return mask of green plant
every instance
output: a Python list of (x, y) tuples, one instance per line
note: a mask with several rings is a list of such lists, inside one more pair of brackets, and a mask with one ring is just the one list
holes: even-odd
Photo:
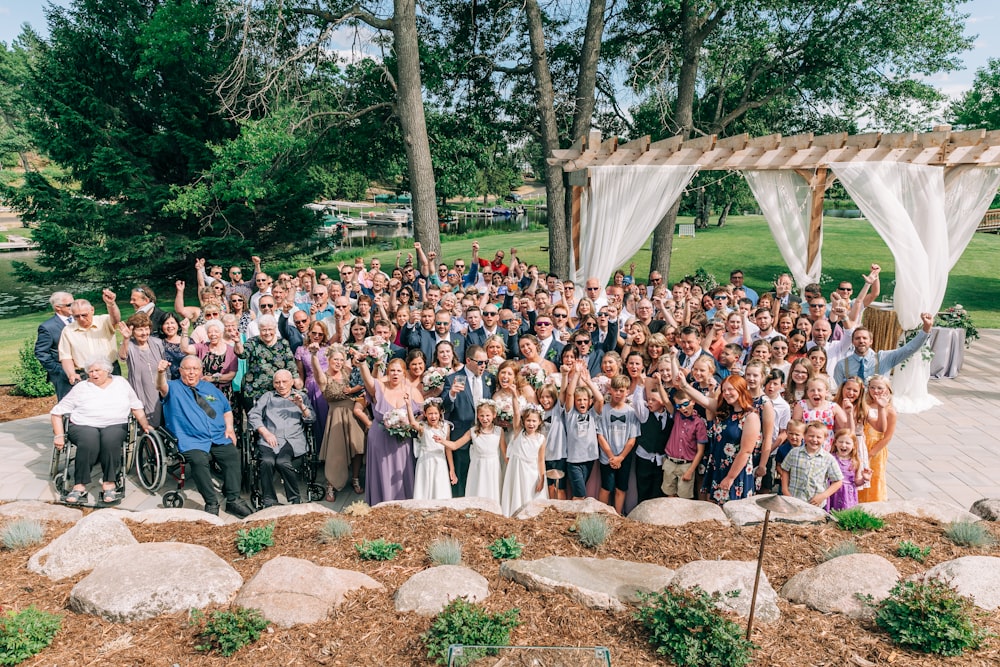
[(968, 547), (981, 547), (993, 545), (995, 541), (993, 536), (985, 526), (979, 522), (954, 522), (949, 524), (945, 531), (945, 536), (957, 545)]
[[(449, 603), (435, 618), (427, 632), (422, 634), (421, 638), (428, 650), (428, 658), (435, 660), (436, 664), (446, 664), (448, 657), (448, 647), (452, 645), (475, 646), (507, 646), (510, 641), (510, 632), (519, 625), (519, 609), (516, 608), (490, 615), (480, 606), (459, 598)], [(476, 657), (492, 653), (484, 648)], [(474, 659), (467, 651), (464, 657)]]
[(195, 646), (197, 650), (207, 652), (215, 651), (226, 657), (231, 656), (241, 648), (256, 641), (270, 623), (263, 618), (258, 610), (238, 607), (231, 611), (213, 611), (206, 615), (199, 610), (191, 610), (190, 615), (191, 619), (190, 624), (198, 627), (197, 639), (200, 643)]
[(879, 530), (884, 527), (884, 520), (869, 513), (860, 506), (856, 506), (849, 509), (838, 511), (834, 511), (831, 513), (837, 523), (838, 528), (855, 533), (868, 531)]
[(837, 557), (847, 555), (858, 553), (859, 550), (855, 542), (851, 540), (845, 540), (827, 549), (821, 550), (820, 555), (821, 561), (825, 562)]
[(35, 520), (27, 519), (19, 519), (7, 524), (0, 533), (0, 540), (5, 548), (12, 550), (23, 548), (41, 543), (44, 536), (44, 528), (41, 523)]
[(964, 329), (966, 333), (965, 342), (965, 347), (970, 347), (972, 342), (980, 338), (980, 334), (971, 317), (961, 304), (957, 304), (937, 314), (935, 324), (942, 327)]
[(518, 542), (515, 535), (513, 534), (505, 538), (498, 538), (488, 547), (494, 558), (503, 560), (516, 559), (520, 557), (522, 553), (524, 545)]
[(61, 627), (62, 617), (31, 606), (19, 612), (10, 610), (0, 617), (0, 665), (15, 665), (35, 655), (47, 647)]
[(579, 517), (575, 525), (575, 531), (579, 540), (585, 547), (592, 548), (597, 548), (605, 542), (612, 532), (612, 527), (608, 522), (606, 517), (600, 514), (587, 514)]
[(650, 634), (649, 640), (655, 647), (657, 653), (666, 656), (679, 666), (706, 667), (741, 667), (751, 662), (756, 645), (744, 638), (742, 627), (717, 612), (716, 605), (722, 597), (718, 592), (710, 595), (697, 587), (689, 590), (670, 587), (662, 591), (640, 595), (641, 606), (634, 616)]
[(931, 552), (931, 547), (927, 547), (923, 548), (916, 544), (906, 540), (902, 540), (897, 546), (897, 556), (905, 558), (909, 558), (922, 563)]
[(392, 542), (381, 538), (374, 540), (363, 540), (360, 544), (355, 544), (355, 548), (362, 560), (372, 560), (385, 561), (392, 560), (403, 548), (401, 544)]
[(18, 353), (19, 361), (17, 366), (14, 370), (14, 386), (12, 390), (13, 395), (35, 398), (50, 396), (55, 393), (54, 386), (48, 382), (46, 372), (43, 368), (34, 354), (35, 339), (31, 339), (24, 342)]
[(451, 537), (448, 537), (435, 540), (428, 546), (428, 556), (433, 565), (457, 565), (461, 563), (462, 559), (462, 544), (458, 539)]
[(321, 529), (319, 538), (322, 543), (332, 543), (344, 537), (351, 536), (353, 529), (349, 521), (340, 517), (335, 517), (326, 521)]
[(934, 580), (923, 583), (907, 581), (897, 583), (886, 599), (874, 604), (870, 596), (866, 596), (866, 602), (876, 610), (875, 622), (880, 628), (889, 634), (894, 642), (923, 652), (951, 656), (961, 655), (965, 650), (977, 648), (982, 641), (991, 635), (984, 629), (977, 626), (975, 616), (979, 615), (970, 599), (963, 597), (947, 584)]
[(236, 541), (236, 547), (238, 551), (246, 557), (250, 557), (262, 551), (266, 548), (274, 545), (273, 536), (275, 526), (273, 523), (266, 526), (260, 526), (247, 529), (241, 529), (237, 532)]

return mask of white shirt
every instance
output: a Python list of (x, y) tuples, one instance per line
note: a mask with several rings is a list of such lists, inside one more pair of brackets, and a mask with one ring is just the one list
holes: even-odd
[(71, 390), (49, 413), (55, 415), (70, 415), (71, 424), (100, 428), (127, 422), (131, 409), (143, 410), (143, 404), (135, 392), (125, 379), (119, 376), (110, 376), (111, 382), (102, 388), (87, 380), (77, 383)]
[(467, 367), (466, 368), (467, 383), (470, 389), (472, 396), (474, 405), (483, 399), (483, 383), (481, 374), (478, 376)]

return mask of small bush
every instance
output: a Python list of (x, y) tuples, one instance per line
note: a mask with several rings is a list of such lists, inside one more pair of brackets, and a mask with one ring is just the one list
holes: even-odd
[(353, 531), (352, 525), (346, 520), (340, 517), (335, 517), (326, 521), (320, 531), (320, 541), (324, 543), (331, 543), (351, 535)]
[[(459, 598), (449, 603), (435, 618), (428, 631), (422, 634), (421, 638), (428, 650), (428, 658), (435, 660), (436, 664), (447, 664), (449, 645), (475, 646), (509, 646), (511, 630), (520, 625), (518, 608), (490, 615), (481, 607)], [(472, 660), (485, 654), (496, 654), (485, 649), (475, 656), (466, 651), (465, 658)]]
[(822, 550), (820, 554), (820, 561), (825, 562), (841, 556), (855, 554), (860, 552), (855, 542), (851, 540), (845, 540), (827, 549)]
[(246, 557), (250, 557), (262, 551), (266, 548), (274, 545), (273, 536), (275, 525), (271, 524), (267, 526), (254, 527), (247, 529), (241, 529), (237, 532), (236, 541), (236, 547), (238, 551)]
[(945, 536), (958, 546), (971, 547), (982, 547), (992, 545), (995, 541), (993, 536), (985, 526), (980, 522), (954, 522), (949, 525), (945, 531)]
[(875, 623), (898, 644), (924, 652), (950, 656), (960, 656), (965, 650), (977, 648), (983, 640), (992, 635), (976, 625), (974, 615), (979, 615), (972, 602), (942, 582), (932, 580), (926, 583), (908, 581), (896, 583), (888, 598), (874, 605), (868, 595), (868, 602), (876, 610)]
[(61, 627), (62, 617), (31, 606), (19, 612), (8, 611), (0, 617), (0, 665), (16, 665), (30, 658), (48, 647)]
[(367, 516), (373, 509), (368, 504), (361, 500), (357, 500), (342, 510), (342, 514), (359, 517)]
[(18, 353), (19, 359), (18, 365), (13, 369), (14, 385), (11, 394), (32, 398), (51, 396), (56, 392), (54, 386), (48, 382), (46, 372), (34, 354), (35, 339), (30, 339), (25, 341)]
[(239, 607), (232, 611), (213, 611), (206, 615), (198, 609), (190, 611), (191, 623), (199, 628), (196, 637), (200, 643), (195, 646), (196, 650), (207, 652), (215, 651), (228, 658), (243, 647), (258, 640), (270, 622), (263, 618), (258, 610)]
[(513, 534), (505, 538), (499, 538), (489, 545), (489, 549), (495, 559), (505, 560), (516, 559), (520, 557), (522, 553), (524, 545), (518, 542), (515, 535)]
[(20, 519), (7, 524), (0, 533), (0, 540), (5, 548), (11, 550), (21, 549), (41, 543), (44, 536), (44, 528), (39, 521), (28, 519)]
[(575, 531), (579, 540), (585, 547), (592, 548), (596, 548), (600, 546), (605, 542), (612, 532), (612, 528), (605, 516), (600, 514), (587, 514), (579, 517), (575, 525)]
[(918, 562), (922, 563), (931, 552), (931, 547), (922, 548), (918, 545), (906, 540), (902, 540), (897, 547), (897, 556), (905, 558), (910, 558)]
[(435, 540), (428, 546), (428, 556), (432, 564), (436, 566), (443, 565), (457, 565), (461, 563), (462, 559), (462, 544), (458, 539), (451, 537), (448, 537)]
[(743, 628), (719, 613), (715, 606), (722, 596), (717, 593), (710, 595), (696, 587), (690, 590), (670, 587), (660, 592), (640, 594), (641, 606), (634, 616), (650, 634), (649, 640), (655, 647), (657, 653), (666, 656), (679, 666), (743, 667), (753, 660), (752, 652), (757, 646), (744, 638)]
[(363, 540), (360, 544), (355, 544), (355, 548), (362, 560), (370, 560), (385, 561), (392, 560), (403, 548), (401, 544), (392, 542), (381, 538), (374, 540)]
[(831, 513), (836, 520), (838, 528), (855, 533), (879, 530), (885, 526), (884, 520), (869, 513), (860, 506), (856, 506), (849, 509), (838, 511), (834, 511)]

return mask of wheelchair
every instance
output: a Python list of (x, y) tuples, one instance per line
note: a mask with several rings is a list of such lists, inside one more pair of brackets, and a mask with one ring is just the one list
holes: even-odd
[[(60, 449), (53, 446), (50, 462), (49, 475), (53, 482), (59, 501), (63, 502), (65, 497), (75, 485), (74, 474), (76, 455), (76, 445), (72, 441), (69, 435), (69, 415), (63, 415), (64, 446)], [(128, 462), (132, 459), (135, 440), (131, 437), (132, 433), (140, 430), (135, 419), (130, 416), (125, 440), (122, 444), (121, 456), (115, 481), (115, 490), (119, 500), (124, 497), (126, 472), (128, 468)], [(67, 504), (76, 507), (100, 508), (116, 505), (118, 502), (107, 504), (97, 500), (92, 503), (86, 501), (91, 497), (89, 491), (87, 497), (80, 502)], [(106, 480), (100, 479), (101, 484)]]
[(139, 485), (147, 491), (154, 494), (160, 490), (166, 481), (168, 474), (177, 482), (178, 488), (163, 495), (164, 508), (181, 508), (185, 502), (183, 492), (185, 477), (184, 459), (178, 448), (176, 438), (164, 426), (147, 433), (140, 433), (135, 443), (134, 466)]
[[(257, 434), (247, 429), (241, 435), (241, 450), (243, 454), (243, 478), (249, 495), (251, 507), (257, 512), (264, 507), (263, 496), (260, 485), (261, 465), (257, 447)], [(293, 461), (301, 483), (305, 486), (303, 497), (308, 502), (320, 500), (325, 496), (325, 488), (316, 481), (321, 462), (318, 458), (318, 448), (311, 428), (304, 429), (307, 445), (307, 452)]]

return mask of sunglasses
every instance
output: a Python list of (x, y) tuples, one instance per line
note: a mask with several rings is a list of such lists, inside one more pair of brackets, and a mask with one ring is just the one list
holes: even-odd
[(488, 362), (488, 360), (473, 360), (472, 363), (474, 363), (478, 366), (485, 366)]
[(486, 316), (490, 317), (494, 317), (498, 316), (498, 313), (494, 312), (484, 312), (483, 315)]
[(535, 326), (538, 327), (549, 327), (553, 325), (551, 324), (553, 323), (545, 321), (547, 322), (536, 322)]
[(586, 340), (578, 340), (573, 342), (576, 345), (590, 345), (592, 341)]
[(265, 304), (261, 303), (260, 305), (259, 303), (259, 308), (263, 310), (264, 309), (272, 309), (276, 306), (273, 304)]
[(691, 401), (685, 401), (681, 403), (675, 403), (675, 407), (679, 408), (683, 408), (688, 406), (691, 405)]
[(553, 314), (553, 317), (559, 319), (565, 319), (569, 316), (566, 314)]

